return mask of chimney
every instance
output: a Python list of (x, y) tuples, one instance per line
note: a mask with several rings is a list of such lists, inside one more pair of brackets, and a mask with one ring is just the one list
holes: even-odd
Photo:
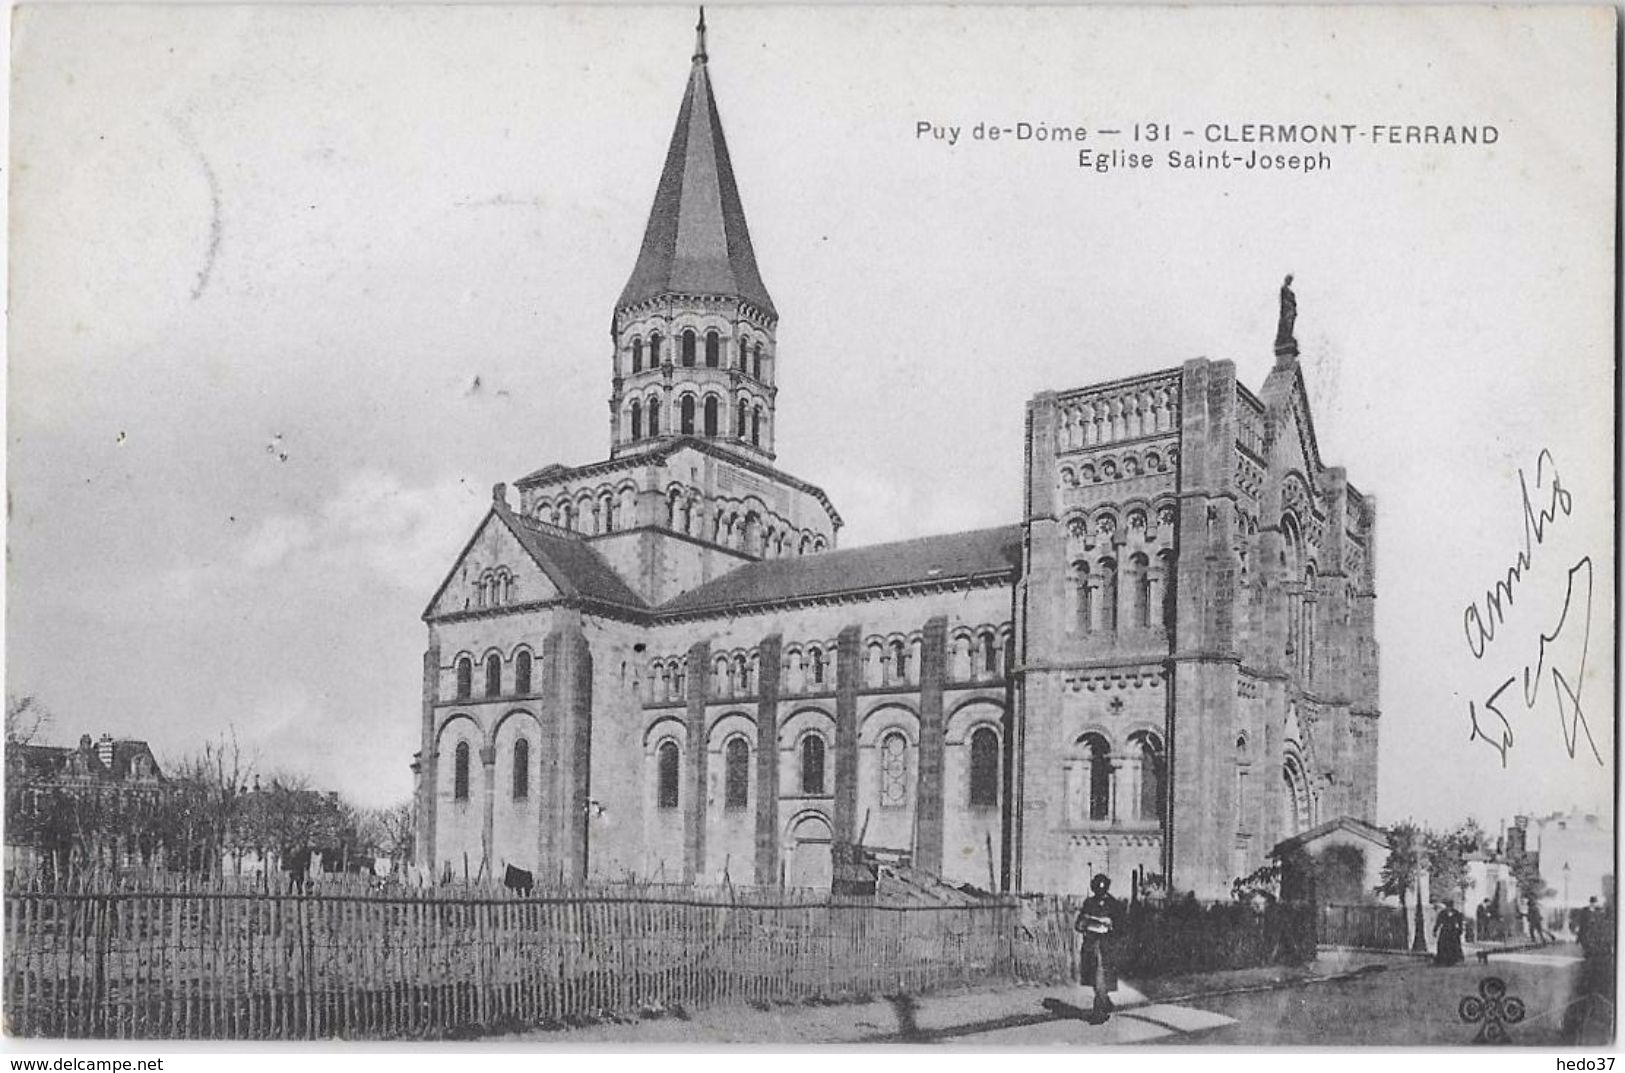
[(89, 753), (92, 749), (92, 741), (91, 736), (87, 734), (83, 734), (80, 739), (79, 746), (80, 751)]
[(507, 507), (507, 496), (506, 498), (507, 487), (504, 482), (498, 482), (493, 485), (492, 494), (493, 502)]
[(112, 770), (114, 754), (114, 741), (110, 735), (103, 733), (96, 743), (96, 753), (103, 766), (110, 771)]

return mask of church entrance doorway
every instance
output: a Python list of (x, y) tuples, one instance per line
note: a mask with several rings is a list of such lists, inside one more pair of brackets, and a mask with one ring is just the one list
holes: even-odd
[(814, 888), (827, 891), (831, 887), (832, 875), (831, 851), (832, 833), (829, 824), (820, 814), (810, 814), (793, 821), (788, 842), (788, 856), (785, 882), (788, 887)]

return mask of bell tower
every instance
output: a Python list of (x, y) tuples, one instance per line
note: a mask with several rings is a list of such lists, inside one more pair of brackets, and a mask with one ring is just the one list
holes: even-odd
[(611, 458), (683, 436), (703, 439), (726, 452), (763, 463), (774, 459), (777, 312), (760, 277), (709, 76), (704, 12), (701, 8), (690, 72), (636, 264), (615, 306), (612, 324)]

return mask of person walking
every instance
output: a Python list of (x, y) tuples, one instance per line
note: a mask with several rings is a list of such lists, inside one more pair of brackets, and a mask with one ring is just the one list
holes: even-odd
[(1109, 995), (1118, 986), (1113, 947), (1116, 935), (1120, 929), (1123, 913), (1122, 903), (1109, 894), (1110, 880), (1105, 874), (1097, 874), (1091, 881), (1091, 896), (1082, 904), (1075, 923), (1075, 930), (1081, 935), (1080, 980), (1090, 982), (1094, 990), (1094, 1001), (1091, 1022), (1099, 1024), (1106, 1020), (1113, 1008)]
[(1527, 899), (1527, 921), (1530, 941), (1544, 945), (1553, 942), (1554, 938), (1544, 925), (1539, 905), (1535, 898), (1531, 897)]
[(1465, 925), (1465, 916), (1455, 908), (1452, 899), (1445, 899), (1443, 908), (1437, 914), (1434, 930), (1436, 941), (1435, 965), (1450, 966), (1461, 964), (1463, 960), (1462, 935)]

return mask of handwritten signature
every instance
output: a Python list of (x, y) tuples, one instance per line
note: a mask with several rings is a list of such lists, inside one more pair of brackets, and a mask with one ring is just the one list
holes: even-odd
[[(1536, 663), (1522, 667), (1522, 700), (1527, 711), (1537, 706), (1548, 672), (1566, 748), (1571, 759), (1577, 755), (1581, 733), (1599, 766), (1604, 763), (1590, 731), (1581, 700), (1588, 649), (1594, 575), (1592, 559), (1584, 555), (1568, 569), (1562, 611), (1551, 631), (1541, 633)], [(1535, 468), (1535, 490), (1548, 492), (1544, 507), (1536, 511), (1524, 470), (1519, 471), (1524, 527), (1524, 544), (1504, 576), (1486, 591), (1482, 611), (1476, 601), (1466, 608), (1463, 618), (1466, 642), (1475, 659), (1483, 659), (1514, 602), (1517, 587), (1534, 568), (1534, 550), (1546, 539), (1547, 527), (1559, 517), (1572, 514), (1573, 494), (1564, 488), (1550, 450), (1541, 450)], [(1481, 740), (1497, 751), (1505, 768), (1514, 740), (1511, 724), (1501, 706), (1503, 695), (1519, 681), (1519, 675), (1509, 675), (1485, 700), (1484, 709), (1495, 716), (1488, 733), (1481, 722), (1477, 702), (1468, 701), (1472, 731), (1469, 740)], [(1571, 606), (1580, 624), (1569, 636), (1579, 635), (1579, 655), (1572, 679), (1555, 664), (1548, 667), (1548, 646), (1554, 645), (1570, 622)], [(1583, 589), (1583, 613), (1576, 599)]]

